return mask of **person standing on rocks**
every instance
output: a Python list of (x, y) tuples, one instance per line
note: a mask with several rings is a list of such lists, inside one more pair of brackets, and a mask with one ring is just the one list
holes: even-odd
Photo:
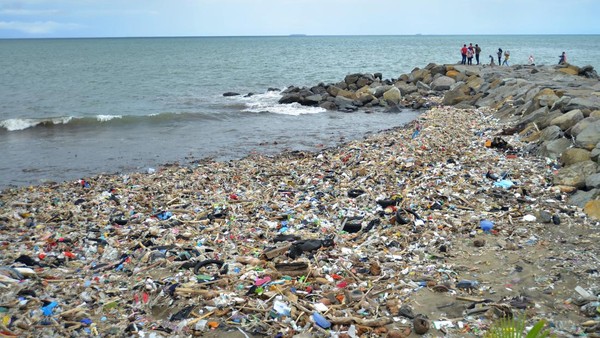
[(505, 51), (504, 54), (504, 60), (502, 64), (503, 65), (509, 66), (509, 65), (508, 61), (510, 56), (510, 52), (509, 51)]
[(478, 45), (477, 43), (475, 46), (475, 57), (477, 65), (480, 65), (480, 57), (481, 49)]
[(467, 52), (467, 47), (465, 43), (461, 49), (461, 55), (462, 57), (461, 64), (464, 65), (466, 64)]
[(472, 61), (474, 53), (473, 49), (472, 48), (468, 48), (467, 53), (467, 63), (468, 65), (472, 65)]
[(559, 60), (558, 64), (561, 65), (566, 63), (567, 61), (566, 57), (566, 53), (563, 51), (561, 55), (559, 56)]
[(500, 48), (498, 48), (497, 56), (498, 58), (498, 65), (501, 65), (502, 60), (501, 60), (503, 52), (504, 51)]

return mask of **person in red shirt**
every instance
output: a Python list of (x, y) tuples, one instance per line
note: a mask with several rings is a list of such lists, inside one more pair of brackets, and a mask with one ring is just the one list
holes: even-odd
[(465, 65), (466, 64), (467, 54), (467, 50), (468, 50), (466, 45), (465, 43), (461, 49), (461, 53), (462, 59), (461, 64)]

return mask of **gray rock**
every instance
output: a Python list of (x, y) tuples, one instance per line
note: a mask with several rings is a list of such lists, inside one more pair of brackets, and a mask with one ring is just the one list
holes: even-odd
[(540, 136), (540, 140), (543, 141), (550, 141), (555, 140), (563, 136), (563, 133), (559, 126), (549, 126), (541, 131)]
[(596, 146), (600, 141), (600, 120), (592, 123), (577, 135), (576, 139), (576, 143), (579, 147), (591, 150), (596, 147)]
[(600, 195), (600, 189), (593, 189), (588, 191), (580, 190), (579, 190), (574, 194), (568, 198), (567, 202), (572, 205), (578, 206), (578, 207), (582, 208), (590, 201), (599, 197)]
[(600, 143), (593, 149), (592, 150), (590, 155), (591, 157), (591, 159), (599, 163), (600, 163)]
[(600, 188), (600, 173), (596, 173), (591, 175), (586, 178), (586, 187), (589, 189)]
[(329, 110), (335, 110), (338, 108), (336, 104), (332, 101), (326, 101), (320, 104), (319, 103), (319, 107)]
[(576, 163), (587, 161), (591, 161), (591, 152), (587, 150), (579, 148), (569, 148), (562, 153), (561, 158), (561, 164), (564, 166), (570, 166)]
[(584, 98), (580, 97), (576, 97), (576, 98), (571, 99), (564, 109), (568, 111), (571, 110), (577, 109), (582, 110), (586, 109), (590, 111), (597, 110), (595, 109), (600, 109), (600, 99)]
[(564, 96), (562, 97), (552, 105), (551, 110), (556, 110), (567, 111), (565, 108), (568, 104), (572, 97)]
[(571, 136), (575, 137), (580, 134), (583, 130), (593, 123), (599, 120), (600, 120), (600, 117), (593, 117), (589, 116), (591, 117), (587, 117), (580, 121), (568, 130), (567, 131)]
[[(384, 86), (379, 86), (375, 88), (374, 89), (374, 93), (373, 95), (378, 98), (381, 98), (385, 92), (392, 88), (392, 85), (382, 85)], [(415, 86), (415, 90), (416, 92), (416, 88)]]
[(551, 124), (559, 126), (562, 130), (566, 130), (570, 128), (580, 121), (584, 119), (583, 113), (578, 109), (572, 110), (562, 115), (557, 117), (551, 121)]
[(591, 175), (596, 173), (598, 165), (592, 161), (585, 161), (583, 162), (579, 162), (570, 166), (560, 169), (554, 178), (554, 184), (560, 185), (564, 185), (576, 187), (579, 189), (585, 187), (586, 183), (586, 178)]
[[(404, 96), (417, 92), (418, 90), (417, 86), (411, 83), (401, 82), (397, 82), (396, 84), (395, 82), (395, 87), (399, 89), (401, 93), (402, 96)], [(388, 90), (390, 89), (389, 87)]]
[(336, 96), (334, 102), (340, 111), (356, 111), (358, 108), (354, 105), (353, 100), (347, 98), (342, 96)]
[(431, 90), (431, 87), (425, 83), (420, 81), (419, 80), (416, 84), (416, 86), (418, 89), (427, 91)]
[(301, 104), (306, 105), (317, 105), (323, 100), (323, 96), (319, 94), (316, 94), (312, 95), (306, 96)]
[(563, 137), (553, 141), (545, 142), (541, 146), (539, 151), (539, 155), (550, 158), (555, 159), (559, 158), (562, 153), (567, 149), (572, 146), (572, 142), (568, 139)]
[(440, 76), (433, 80), (431, 84), (431, 89), (435, 91), (441, 91), (450, 90), (451, 88), (456, 82), (453, 78), (446, 76)]

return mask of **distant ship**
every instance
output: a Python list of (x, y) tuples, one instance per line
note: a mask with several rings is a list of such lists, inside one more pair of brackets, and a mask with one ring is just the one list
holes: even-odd
[(291, 34), (288, 36), (293, 37), (303, 37), (308, 35), (305, 34)]

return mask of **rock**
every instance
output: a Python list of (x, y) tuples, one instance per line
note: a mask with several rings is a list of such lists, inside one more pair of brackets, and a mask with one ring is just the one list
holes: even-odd
[(541, 131), (539, 139), (543, 141), (550, 141), (555, 140), (563, 136), (563, 133), (560, 127), (556, 126), (550, 126)]
[(562, 68), (558, 69), (558, 71), (566, 74), (573, 75), (577, 75), (579, 74), (579, 70), (580, 69), (569, 66), (569, 67)]
[(586, 128), (593, 123), (599, 120), (600, 120), (600, 117), (594, 117), (590, 116), (580, 121), (568, 130), (567, 131), (571, 136), (575, 137), (579, 134)]
[(562, 96), (559, 100), (555, 101), (551, 108), (551, 110), (560, 110), (564, 112), (567, 111), (569, 111), (564, 108), (567, 106), (571, 99), (571, 97), (566, 96)]
[(291, 93), (283, 95), (283, 97), (279, 99), (278, 103), (283, 104), (288, 104), (297, 102), (297, 103), (301, 102), (302, 98), (300, 94), (296, 92), (297, 93)]
[(241, 95), (240, 93), (232, 92), (227, 92), (223, 93), (223, 96), (226, 97), (237, 96)]
[(567, 201), (570, 205), (574, 205), (578, 207), (583, 208), (587, 203), (588, 202), (592, 200), (597, 199), (600, 197), (600, 189), (593, 189), (589, 191), (579, 190), (578, 190), (572, 195), (571, 195)]
[(586, 178), (586, 188), (591, 189), (593, 189), (600, 188), (600, 173), (596, 173), (591, 175)]
[(446, 76), (448, 77), (452, 77), (450, 78), (456, 79), (457, 77), (460, 73), (458, 71), (451, 69), (453, 70), (449, 70), (446, 72)]
[(352, 74), (348, 75), (344, 78), (344, 82), (348, 85), (356, 83), (358, 80), (362, 75), (363, 74)]
[(597, 200), (592, 200), (586, 203), (583, 209), (587, 216), (594, 219), (600, 220), (600, 200), (595, 199)]
[(332, 101), (326, 101), (320, 104), (319, 103), (319, 107), (329, 110), (335, 110), (338, 108), (336, 104)]
[(584, 118), (583, 114), (580, 109), (576, 109), (568, 112), (562, 115), (557, 117), (551, 121), (551, 124), (559, 126), (563, 131), (573, 126)]
[(418, 90), (417, 86), (411, 83), (402, 82), (398, 82), (394, 84), (400, 91), (402, 96), (404, 96), (417, 92)]
[(466, 84), (462, 83), (458, 83), (454, 88), (446, 92), (442, 101), (443, 105), (455, 105), (463, 101), (471, 99), (470, 95), (466, 94), (470, 92), (470, 90)]
[(598, 164), (592, 161), (582, 161), (584, 162), (579, 162), (567, 167), (561, 168), (555, 176), (554, 179), (554, 183), (560, 185), (564, 185), (573, 186), (579, 188), (584, 188), (586, 184), (586, 180), (587, 176), (594, 174), (597, 170)]
[(555, 102), (559, 100), (559, 98), (552, 89), (548, 88), (545, 88), (540, 91), (533, 99), (534, 103), (537, 107), (552, 107), (552, 106)]
[(575, 142), (579, 147), (590, 150), (594, 149), (600, 141), (600, 121), (595, 121), (588, 126), (579, 133), (575, 139)]
[(383, 94), (383, 98), (388, 104), (397, 105), (401, 102), (402, 97), (401, 93), (399, 89), (395, 87), (392, 87), (387, 91)]
[(355, 111), (359, 108), (354, 105), (354, 101), (350, 99), (343, 96), (336, 96), (334, 102), (335, 104), (338, 108), (338, 110), (343, 111), (349, 112), (351, 111)]
[(600, 109), (600, 98), (591, 99), (593, 98), (576, 97), (570, 100), (567, 105), (563, 108), (568, 111), (578, 109), (583, 111), (588, 110), (589, 112)]
[(305, 105), (314, 106), (318, 105), (323, 99), (322, 95), (318, 94), (314, 94), (314, 95), (307, 96), (302, 100), (301, 104)]
[(448, 76), (440, 76), (433, 80), (431, 84), (431, 89), (435, 91), (440, 91), (449, 90), (456, 82), (454, 79)]
[(562, 153), (561, 160), (561, 164), (564, 166), (569, 166), (576, 163), (587, 161), (591, 161), (591, 152), (587, 150), (579, 148), (569, 148)]
[(544, 142), (540, 148), (539, 155), (550, 158), (555, 159), (559, 158), (564, 151), (572, 146), (572, 142), (568, 139), (563, 137), (549, 142)]
[(599, 163), (600, 165), (600, 142), (599, 145), (598, 143), (594, 149), (593, 148), (590, 154), (592, 160), (593, 160)]
[(418, 89), (427, 91), (431, 90), (430, 86), (425, 83), (421, 81), (418, 81), (416, 85), (416, 86)]
[[(373, 95), (378, 98), (382, 98), (384, 93), (393, 87), (392, 85), (382, 85), (384, 86), (379, 86), (374, 88), (374, 91)], [(416, 90), (416, 85), (415, 87), (415, 92)]]

